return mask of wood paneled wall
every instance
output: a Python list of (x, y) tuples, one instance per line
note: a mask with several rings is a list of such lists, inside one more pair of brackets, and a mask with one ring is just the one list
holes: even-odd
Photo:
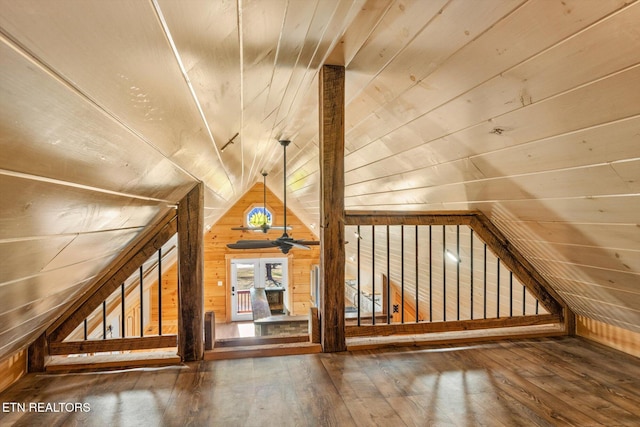
[[(227, 263), (227, 256), (237, 256), (248, 257), (251, 253), (257, 258), (273, 255), (283, 255), (278, 249), (264, 249), (253, 251), (227, 249), (226, 244), (242, 239), (276, 239), (282, 234), (282, 230), (271, 230), (266, 234), (247, 231), (237, 231), (230, 228), (245, 225), (244, 216), (252, 206), (263, 206), (263, 183), (257, 183), (244, 195), (204, 234), (204, 263), (205, 311), (215, 311), (216, 322), (230, 321), (228, 310), (230, 303), (230, 296)], [(311, 306), (310, 299), (310, 273), (312, 265), (319, 263), (319, 246), (311, 246), (310, 250), (293, 249), (290, 253), (291, 261), (289, 272), (289, 283), (290, 305), (293, 315), (307, 315)], [(176, 265), (164, 272), (162, 281), (163, 291), (162, 303), (163, 321), (169, 323), (177, 321), (177, 278)], [(292, 211), (287, 210), (287, 221), (293, 228), (288, 234), (296, 239), (315, 240), (318, 239), (311, 231)], [(267, 208), (273, 213), (273, 225), (282, 225), (284, 210), (282, 203), (267, 187)], [(152, 301), (152, 319), (157, 319), (157, 301)], [(157, 294), (157, 289), (152, 289), (152, 295)]]
[(27, 350), (24, 349), (0, 361), (0, 393), (27, 373)]
[(626, 329), (621, 328), (591, 319), (581, 316), (576, 316), (576, 331), (577, 335), (581, 336), (624, 352), (640, 358), (640, 334)]

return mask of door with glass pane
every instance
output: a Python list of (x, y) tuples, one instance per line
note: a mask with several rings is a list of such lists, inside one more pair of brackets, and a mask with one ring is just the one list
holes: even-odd
[(252, 320), (252, 312), (250, 296), (250, 289), (255, 286), (256, 278), (259, 277), (259, 261), (250, 259), (242, 260), (232, 260), (231, 264), (232, 280), (231, 286), (232, 316), (232, 321)]
[(270, 305), (274, 313), (285, 314), (289, 313), (288, 302), (288, 269), (287, 258), (261, 258), (257, 259), (235, 259), (231, 261), (232, 284), (231, 282), (232, 321), (252, 320), (252, 314), (250, 292), (251, 287), (265, 288)]

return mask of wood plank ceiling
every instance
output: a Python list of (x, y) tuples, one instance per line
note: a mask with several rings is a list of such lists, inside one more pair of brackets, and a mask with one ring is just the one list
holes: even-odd
[(415, 0), (220, 0), (78, 1), (0, 0), (0, 270), (0, 357), (28, 344), (142, 228), (177, 202), (200, 179), (206, 186), (206, 223), (213, 224), (267, 170), (271, 187), (281, 198), (282, 167), (278, 138), (290, 138), (287, 199), (300, 218), (317, 225), (319, 207), (317, 77), (323, 62), (346, 65), (346, 208), (351, 209), (432, 210), (481, 209), (547, 278), (578, 314), (640, 332), (640, 25), (640, 4), (623, 0)]

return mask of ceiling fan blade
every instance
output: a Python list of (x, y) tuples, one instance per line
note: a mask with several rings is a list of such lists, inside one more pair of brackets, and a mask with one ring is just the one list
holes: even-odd
[(279, 246), (279, 243), (277, 241), (267, 240), (240, 240), (235, 243), (227, 244), (227, 247), (231, 249), (255, 249), (270, 248)]
[(281, 245), (287, 245), (300, 249), (310, 250), (311, 249), (307, 246), (298, 242), (299, 241), (282, 241)]
[(250, 231), (267, 233), (268, 229), (274, 228), (267, 225), (262, 225), (264, 226), (259, 226), (239, 227), (232, 227), (231, 230), (242, 231)]
[(283, 230), (292, 230), (293, 227), (291, 226), (283, 227), (285, 226), (271, 226), (267, 227), (270, 229)]

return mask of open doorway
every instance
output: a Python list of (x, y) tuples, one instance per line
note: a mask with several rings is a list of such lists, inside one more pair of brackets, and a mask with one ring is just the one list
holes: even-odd
[(253, 314), (251, 304), (250, 290), (252, 287), (265, 289), (269, 297), (271, 310), (280, 314), (285, 314), (289, 313), (288, 300), (288, 258), (247, 258), (231, 260), (231, 320), (235, 322), (253, 320)]

